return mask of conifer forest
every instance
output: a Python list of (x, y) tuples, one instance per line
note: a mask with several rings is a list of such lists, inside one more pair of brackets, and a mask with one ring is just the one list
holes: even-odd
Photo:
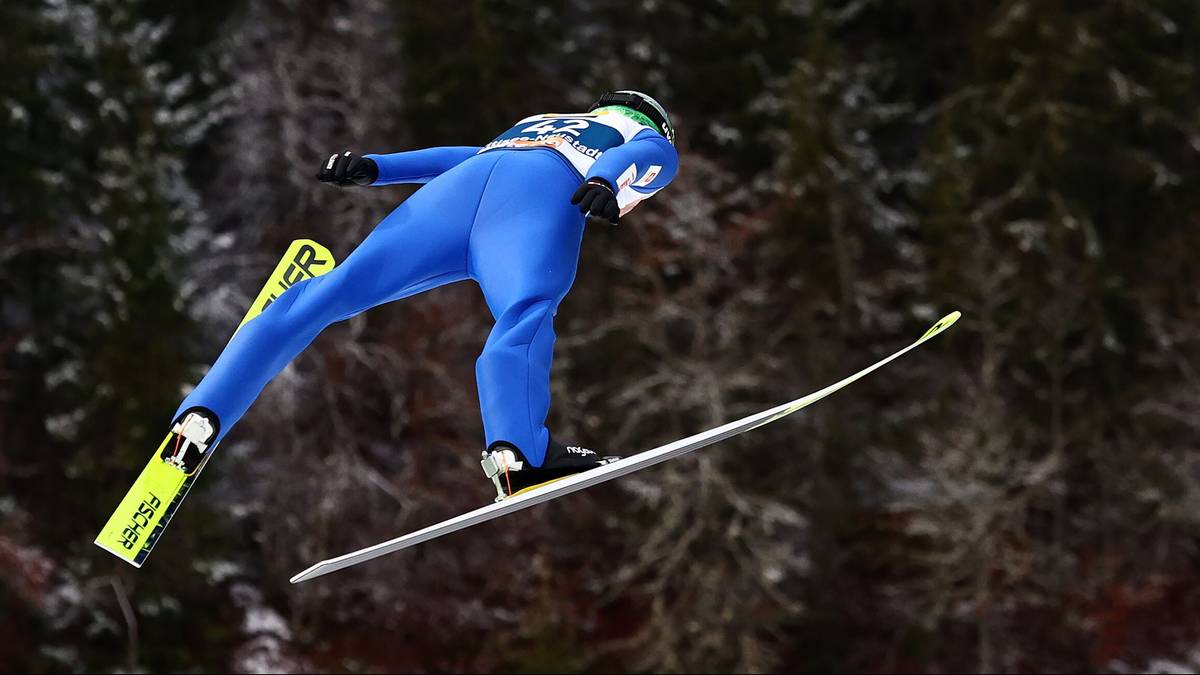
[[(1194, 0), (613, 0), (419, 2), (415, 0), (1, 0), (0, 17), (0, 671), (44, 673), (727, 672), (1200, 672), (1200, 4)], [(530, 114), (586, 111), (604, 91), (640, 89), (664, 104), (677, 131), (678, 177), (614, 226), (587, 224), (574, 286), (557, 311), (549, 428), (565, 441), (624, 456), (657, 447), (816, 391), (900, 349), (953, 309), (963, 318), (929, 345), (793, 416), (677, 459), (308, 583), (287, 580), (314, 562), (383, 541), (490, 503), (496, 492), (478, 464), (485, 445), (474, 366), (494, 321), (477, 284), (460, 282), (375, 308), (331, 326), (275, 378), (221, 445), (140, 570), (92, 544), (168, 429), (177, 405), (210, 368), (291, 240), (315, 239), (343, 260), (417, 185), (339, 188), (315, 180), (330, 153), (390, 153), (437, 146), (482, 146)]]

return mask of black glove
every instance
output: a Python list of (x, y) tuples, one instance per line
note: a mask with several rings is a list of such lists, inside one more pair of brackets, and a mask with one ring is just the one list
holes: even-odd
[(376, 162), (370, 158), (362, 157), (347, 151), (341, 154), (333, 154), (323, 163), (316, 177), (320, 181), (340, 186), (347, 186), (351, 185), (368, 186), (377, 180), (379, 172)]
[(594, 177), (589, 179), (577, 189), (571, 199), (571, 204), (577, 204), (582, 212), (591, 216), (608, 220), (613, 225), (617, 225), (620, 217), (620, 211), (614, 190), (604, 179)]

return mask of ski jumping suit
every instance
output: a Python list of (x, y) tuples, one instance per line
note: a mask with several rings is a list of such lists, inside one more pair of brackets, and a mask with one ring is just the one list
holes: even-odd
[(185, 398), (176, 415), (198, 405), (212, 410), (219, 420), (218, 443), (258, 396), (264, 386), (329, 324), (352, 317), (366, 309), (470, 277), (479, 284), (496, 322), (475, 367), (487, 447), (500, 440), (516, 446), (535, 467), (542, 464), (550, 435), (544, 425), (550, 402), (549, 379), (554, 341), (553, 316), (575, 277), (585, 218), (569, 199), (583, 180), (598, 176), (615, 188), (622, 214), (669, 183), (678, 168), (676, 149), (657, 131), (615, 111), (582, 114), (545, 114), (528, 117), (484, 147), (443, 147), (381, 155), (366, 155), (377, 163), (380, 174), (374, 185), (417, 183), (426, 184), (389, 214), (346, 260), (325, 275), (297, 283), (238, 332), (197, 387)]

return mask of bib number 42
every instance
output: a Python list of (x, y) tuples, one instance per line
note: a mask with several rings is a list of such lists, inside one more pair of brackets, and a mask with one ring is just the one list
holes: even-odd
[(523, 133), (547, 134), (558, 133), (566, 133), (577, 137), (581, 135), (590, 125), (588, 121), (583, 119), (553, 119), (549, 120), (543, 120), (522, 129)]

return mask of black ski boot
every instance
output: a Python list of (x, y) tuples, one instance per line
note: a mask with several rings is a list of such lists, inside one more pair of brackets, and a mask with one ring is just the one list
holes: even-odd
[(497, 501), (501, 501), (520, 492), (616, 461), (621, 457), (609, 456), (602, 457), (592, 450), (577, 446), (565, 446), (550, 437), (544, 463), (539, 467), (532, 466), (518, 448), (501, 441), (494, 443), (483, 453), (482, 464), (485, 475), (492, 480), (497, 490)]

